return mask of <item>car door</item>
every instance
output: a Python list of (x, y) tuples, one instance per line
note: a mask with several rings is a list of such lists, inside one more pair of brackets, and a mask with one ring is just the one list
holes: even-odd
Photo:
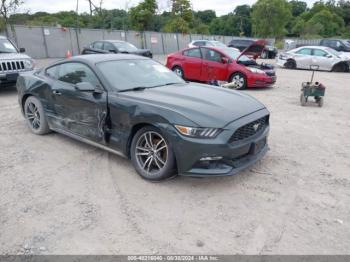
[(217, 51), (213, 49), (203, 47), (202, 46), (201, 51), (203, 57), (202, 68), (201, 81), (209, 81), (213, 80), (226, 81), (228, 78), (228, 64), (223, 62), (223, 59), (224, 55)]
[(95, 41), (97, 42), (92, 43), (89, 47), (84, 49), (84, 54), (92, 54), (99, 53), (103, 51), (103, 42), (99, 41)]
[[(59, 65), (58, 72), (58, 78), (52, 86), (52, 98), (54, 106), (55, 120), (55, 126), (60, 129), (88, 139), (95, 142), (104, 143), (105, 139), (104, 129), (107, 113), (107, 92), (104, 90), (94, 72), (85, 64), (77, 62), (67, 62)], [(86, 82), (87, 82), (96, 87), (96, 92), (90, 91), (81, 91), (77, 89), (76, 84)]]
[(202, 57), (201, 53), (200, 48), (191, 48), (193, 49), (188, 49), (184, 51), (183, 50), (182, 57), (183, 57), (182, 66), (186, 79), (194, 80), (198, 80), (199, 81), (201, 77), (202, 65)]
[(319, 49), (313, 49), (312, 52), (312, 60), (311, 64), (313, 65), (317, 65), (319, 68), (319, 70), (323, 70), (330, 71), (332, 68), (333, 62), (333, 56), (327, 52), (323, 50)]
[(297, 66), (297, 68), (304, 69), (310, 69), (310, 67), (312, 63), (312, 49), (310, 48), (303, 48), (295, 52), (295, 59)]

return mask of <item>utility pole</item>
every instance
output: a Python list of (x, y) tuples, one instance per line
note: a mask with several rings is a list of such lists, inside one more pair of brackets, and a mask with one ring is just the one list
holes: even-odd
[(79, 34), (78, 36), (79, 20), (79, 0), (77, 0), (76, 5), (76, 30), (75, 28), (77, 43), (78, 53), (80, 53)]

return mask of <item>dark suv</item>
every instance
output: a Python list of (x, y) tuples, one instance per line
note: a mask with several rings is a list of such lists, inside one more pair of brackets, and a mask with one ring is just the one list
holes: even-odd
[[(239, 49), (241, 52), (257, 41), (253, 39), (243, 39), (237, 38), (239, 39), (232, 39), (227, 46)], [(274, 59), (276, 56), (278, 52), (277, 48), (272, 45), (265, 45), (265, 46), (261, 54), (261, 58), (266, 59)]]
[(323, 46), (329, 47), (337, 51), (342, 52), (350, 52), (350, 42), (346, 40), (340, 39), (323, 39), (322, 41), (321, 39), (320, 45)]

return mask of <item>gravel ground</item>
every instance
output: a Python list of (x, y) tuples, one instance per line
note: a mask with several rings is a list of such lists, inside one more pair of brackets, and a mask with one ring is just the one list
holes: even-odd
[[(181, 177), (161, 183), (150, 183), (143, 180), (137, 175), (129, 161), (55, 133), (45, 136), (36, 136), (30, 133), (20, 113), (15, 89), (0, 89), (0, 254), (185, 254), (189, 253), (242, 254), (350, 254), (350, 102), (350, 74), (318, 72), (315, 77), (328, 87), (323, 109), (311, 104), (305, 108), (298, 105), (301, 81), (309, 79), (311, 72), (277, 69), (278, 81), (274, 88), (243, 91), (263, 101), (271, 112), (270, 152), (260, 162), (251, 168), (233, 177), (206, 179), (185, 178)], [(39, 61), (39, 65), (47, 64), (46, 60)]]

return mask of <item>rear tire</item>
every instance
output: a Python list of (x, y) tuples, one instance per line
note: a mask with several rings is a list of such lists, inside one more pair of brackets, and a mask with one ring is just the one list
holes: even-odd
[(234, 84), (233, 87), (235, 89), (239, 90), (246, 89), (247, 87), (247, 79), (245, 75), (239, 72), (237, 72), (232, 74), (229, 80), (229, 82)]
[(50, 130), (44, 110), (44, 109), (41, 103), (36, 97), (32, 96), (31, 96), (26, 99), (24, 106), (24, 112), (27, 124), (30, 129), (34, 134), (39, 135), (44, 135), (50, 132)]
[(324, 97), (319, 97), (318, 101), (316, 102), (318, 102), (318, 106), (321, 107), (323, 107), (324, 103)]
[(336, 64), (332, 69), (332, 72), (349, 72), (349, 66), (347, 64), (343, 63), (338, 63), (340, 64)]
[(176, 170), (175, 165), (175, 155), (172, 146), (159, 129), (152, 126), (147, 126), (140, 129), (135, 135), (132, 140), (130, 154), (131, 152), (131, 160), (138, 174), (143, 178), (150, 181), (160, 181), (174, 176)]

